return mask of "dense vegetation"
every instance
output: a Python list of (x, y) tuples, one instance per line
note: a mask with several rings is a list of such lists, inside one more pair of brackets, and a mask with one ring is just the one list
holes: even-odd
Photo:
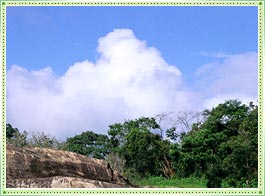
[(257, 187), (258, 173), (258, 108), (252, 103), (246, 105), (237, 100), (230, 100), (210, 110), (203, 111), (201, 120), (191, 121), (188, 114), (178, 116), (175, 120), (175, 125), (164, 131), (160, 125), (161, 120), (165, 119), (166, 115), (159, 115), (158, 118), (149, 118), (143, 117), (136, 119), (110, 125), (107, 135), (99, 134), (92, 131), (87, 131), (73, 137), (69, 138), (64, 142), (60, 142), (55, 138), (42, 133), (34, 134), (29, 138), (26, 131), (20, 133), (18, 129), (14, 128), (8, 123), (6, 129), (7, 142), (20, 147), (27, 146), (47, 147), (71, 151), (95, 158), (106, 159), (114, 169), (126, 176), (133, 182), (141, 186), (178, 187), (188, 187), (186, 183), (191, 187), (207, 187), (211, 188), (222, 187)]

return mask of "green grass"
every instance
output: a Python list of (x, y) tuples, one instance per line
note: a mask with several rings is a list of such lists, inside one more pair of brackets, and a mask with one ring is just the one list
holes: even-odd
[(149, 178), (145, 178), (139, 179), (139, 178), (131, 180), (133, 184), (137, 185), (140, 187), (146, 187), (165, 188), (206, 188), (206, 180), (202, 178), (191, 177), (187, 178), (180, 178), (182, 179), (176, 178), (168, 179), (161, 177), (147, 177)]

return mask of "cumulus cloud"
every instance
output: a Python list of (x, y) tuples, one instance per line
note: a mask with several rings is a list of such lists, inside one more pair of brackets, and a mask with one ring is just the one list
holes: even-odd
[(210, 108), (228, 99), (239, 99), (245, 102), (256, 101), (258, 97), (258, 72), (257, 53), (253, 52), (231, 55), (209, 53), (201, 54), (214, 57), (214, 61), (203, 65), (197, 70), (194, 76), (197, 81), (190, 89), (198, 88), (192, 91), (183, 85), (181, 71), (175, 66), (168, 64), (156, 48), (148, 46), (146, 42), (138, 39), (130, 29), (117, 29), (98, 39), (98, 58), (95, 63), (88, 60), (74, 63), (62, 76), (56, 76), (51, 67), (38, 70), (28, 70), (18, 65), (14, 65), (7, 72), (7, 122), (21, 130), (36, 131), (43, 131), (48, 134), (52, 134), (61, 139), (79, 134), (83, 131), (90, 130), (100, 133), (107, 133), (108, 125), (118, 122), (122, 122), (126, 119), (132, 119), (144, 116), (152, 116), (171, 111), (177, 113), (181, 111), (201, 110), (206, 108)]
[(194, 94), (184, 88), (182, 82), (182, 76), (180, 70), (175, 66), (169, 65), (162, 57), (160, 53), (156, 48), (148, 46), (144, 41), (138, 40), (132, 31), (128, 29), (117, 29), (98, 39), (98, 49), (99, 57), (96, 62), (84, 61), (75, 63), (74, 65), (70, 66), (66, 73), (59, 77), (54, 74), (53, 70), (49, 67), (39, 70), (28, 70), (15, 64), (7, 73), (7, 122), (22, 130), (42, 131), (63, 138), (74, 135), (86, 130), (93, 130), (99, 133), (106, 133), (108, 125), (128, 119), (144, 116), (153, 116), (160, 113), (175, 110), (179, 110), (192, 109), (191, 102)]
[(256, 102), (258, 99), (258, 71), (257, 52), (249, 52), (238, 54), (225, 56), (223, 60), (217, 60), (203, 65), (197, 70), (196, 75), (200, 81), (200, 86), (201, 92), (204, 96), (203, 107), (210, 108), (218, 104), (230, 99), (238, 99), (245, 103), (247, 103), (251, 101)]

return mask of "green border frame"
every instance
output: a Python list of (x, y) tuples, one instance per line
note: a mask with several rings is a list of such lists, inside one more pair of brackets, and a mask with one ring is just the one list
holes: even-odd
[[(265, 121), (262, 117), (264, 113), (263, 96), (263, 76), (264, 38), (264, 0), (256, 1), (257, 0), (247, 1), (242, 0), (222, 1), (202, 1), (204, 0), (196, 1), (189, 1), (185, 0), (172, 2), (167, 1), (161, 2), (156, 1), (152, 2), (121, 2), (123, 1), (116, 2), (112, 2), (72, 1), (63, 0), (61, 1), (41, 1), (31, 0), (27, 1), (23, 0), (22, 1), (14, 0), (0, 0), (1, 2), (0, 8), (1, 18), (1, 39), (0, 43), (1, 47), (1, 59), (0, 57), (2, 75), (0, 73), (0, 79), (2, 84), (2, 88), (0, 95), (2, 98), (1, 115), (2, 117), (0, 121), (2, 129), (0, 136), (0, 165), (1, 169), (0, 178), (0, 195), (54, 195), (58, 194), (63, 195), (68, 194), (72, 195), (79, 194), (174, 194), (189, 195), (193, 194), (200, 195), (264, 195), (264, 129), (263, 125)], [(2, 168), (6, 168), (6, 137), (5, 133), (6, 107), (6, 57), (6, 8), (9, 6), (257, 6), (258, 10), (258, 108), (259, 112), (258, 145), (258, 188), (220, 188), (216, 189), (200, 188), (134, 188), (112, 189), (103, 188), (99, 189), (75, 189), (71, 188), (67, 189), (33, 189), (29, 188), (25, 189), (19, 188), (6, 188), (6, 171)]]

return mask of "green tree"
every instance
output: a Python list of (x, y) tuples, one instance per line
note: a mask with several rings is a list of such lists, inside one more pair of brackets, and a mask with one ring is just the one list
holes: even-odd
[(142, 177), (150, 175), (158, 175), (162, 174), (161, 168), (159, 164), (163, 158), (162, 144), (160, 135), (153, 134), (149, 130), (145, 129), (132, 129), (126, 136), (126, 140), (125, 144), (121, 147), (121, 155), (125, 160), (125, 167), (127, 170), (129, 169), (135, 172)]
[(207, 187), (221, 187), (223, 183), (231, 187), (254, 187), (257, 180), (257, 132), (258, 128), (257, 107), (252, 105), (248, 106), (237, 100), (229, 100), (224, 103), (219, 105), (211, 110), (208, 110), (204, 112), (206, 119), (200, 126), (193, 126), (193, 129), (183, 137), (180, 144), (181, 148), (180, 157), (176, 164), (178, 169), (177, 173), (184, 177), (192, 175), (205, 176), (208, 180)]
[(159, 126), (156, 122), (155, 118), (152, 118), (142, 117), (138, 119), (125, 121), (123, 124), (119, 123), (115, 123), (115, 124), (109, 126), (108, 134), (110, 137), (110, 142), (114, 150), (119, 151), (120, 147), (125, 143), (126, 139), (125, 135), (126, 136), (132, 129), (136, 129), (143, 130), (141, 129), (150, 130), (154, 130), (159, 128)]
[(229, 146), (230, 153), (224, 158), (223, 163), (225, 169), (227, 174), (226, 178), (226, 182), (229, 186), (236, 187), (244, 187), (248, 188), (253, 187), (257, 187), (258, 181), (258, 147), (258, 110), (257, 106), (250, 104), (247, 116), (243, 118), (241, 122), (239, 127), (237, 136), (234, 136), (229, 139), (226, 146)]
[(10, 139), (15, 137), (15, 134), (19, 132), (20, 131), (16, 128), (13, 128), (11, 124), (6, 124), (6, 135), (7, 139)]
[(163, 141), (161, 135), (152, 133), (155, 131), (160, 130), (155, 118), (149, 118), (144, 117), (133, 120), (126, 121), (122, 124), (115, 124), (110, 126), (108, 133), (110, 136), (110, 141), (113, 148), (114, 152), (118, 153), (117, 161), (124, 162), (124, 168), (128, 175), (133, 174), (143, 176), (154, 175), (158, 175), (163, 174), (167, 176), (171, 177), (173, 173), (170, 162), (168, 159), (167, 151), (170, 151), (167, 147), (168, 144), (167, 141)]
[(75, 152), (84, 155), (100, 159), (104, 159), (109, 152), (110, 154), (110, 145), (108, 137), (106, 135), (94, 133), (93, 131), (86, 131), (79, 135), (69, 138), (67, 138), (66, 145), (66, 149), (69, 151)]
[(17, 147), (23, 147), (27, 145), (27, 137), (28, 133), (25, 131), (24, 131), (21, 133), (17, 128), (13, 128), (11, 124), (7, 124), (6, 127), (6, 132), (7, 144), (11, 144)]
[(124, 144), (125, 140), (125, 136), (128, 132), (129, 130), (123, 124), (119, 123), (115, 123), (115, 124), (109, 126), (108, 134), (110, 137), (110, 143), (113, 152), (119, 153), (120, 151), (121, 146)]

